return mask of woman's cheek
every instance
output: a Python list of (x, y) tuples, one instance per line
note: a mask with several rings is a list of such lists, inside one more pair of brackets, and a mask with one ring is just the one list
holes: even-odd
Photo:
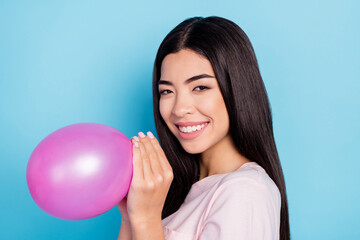
[(196, 103), (197, 103), (199, 111), (201, 111), (203, 114), (209, 116), (210, 118), (212, 114), (218, 109), (219, 109), (219, 103), (215, 100), (217, 99), (211, 96), (207, 96), (209, 97), (200, 98), (202, 99), (197, 99)]
[(165, 106), (165, 102), (161, 99), (160, 98), (159, 104), (159, 108), (160, 114), (163, 118), (165, 120), (166, 115), (165, 108), (166, 110)]
[(172, 106), (171, 101), (167, 100), (164, 100), (160, 99), (159, 104), (159, 108), (160, 114), (164, 121), (167, 123), (170, 121), (171, 112), (172, 110)]

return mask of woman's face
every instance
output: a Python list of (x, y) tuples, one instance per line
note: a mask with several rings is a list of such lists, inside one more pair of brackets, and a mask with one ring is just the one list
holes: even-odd
[(201, 153), (214, 146), (227, 136), (229, 132), (229, 119), (225, 104), (211, 64), (208, 59), (189, 49), (185, 49), (178, 52), (167, 55), (164, 59), (161, 66), (161, 74), (158, 87), (160, 95), (159, 107), (161, 115), (170, 130), (176, 137), (182, 146), (190, 154)]

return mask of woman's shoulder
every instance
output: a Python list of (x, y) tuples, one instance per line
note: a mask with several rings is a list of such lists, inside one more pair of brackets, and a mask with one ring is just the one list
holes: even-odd
[(228, 174), (222, 178), (218, 185), (218, 190), (223, 193), (228, 193), (232, 195), (245, 195), (248, 197), (256, 195), (258, 196), (262, 196), (265, 198), (271, 196), (275, 201), (280, 201), (280, 193), (276, 185), (266, 172), (258, 163), (254, 162), (249, 162), (244, 164), (237, 170)]
[(201, 233), (202, 239), (232, 239), (236, 236), (240, 236), (246, 239), (278, 239), (278, 235), (280, 223), (280, 206), (281, 208), (280, 194), (276, 185), (261, 166), (254, 162), (250, 162), (245, 164), (235, 171), (227, 174), (219, 181), (208, 205), (204, 212)]

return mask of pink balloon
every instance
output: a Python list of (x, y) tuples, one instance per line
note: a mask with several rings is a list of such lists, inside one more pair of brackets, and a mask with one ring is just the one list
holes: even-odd
[(38, 206), (47, 213), (58, 218), (68, 220), (82, 220), (97, 216), (111, 209), (125, 197), (129, 189), (132, 177), (132, 143), (123, 133), (106, 125), (95, 123), (80, 123), (64, 127), (50, 134), (38, 144), (32, 153), (27, 166), (27, 183), (32, 197)]

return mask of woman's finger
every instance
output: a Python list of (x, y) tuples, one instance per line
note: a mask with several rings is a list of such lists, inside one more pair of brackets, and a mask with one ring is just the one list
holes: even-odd
[(144, 145), (143, 140), (146, 136), (141, 132), (139, 132), (140, 141), (138, 142), (140, 151), (141, 158), (143, 165), (144, 180), (150, 185), (152, 185), (153, 176), (151, 166), (149, 157)]
[(163, 178), (162, 173), (163, 175), (163, 170), (160, 164), (159, 156), (153, 145), (149, 135), (141, 140), (144, 144), (146, 151), (150, 160), (151, 170), (152, 168), (153, 175), (158, 181), (162, 182)]
[[(156, 152), (159, 158), (159, 164), (161, 167), (163, 171), (172, 171), (171, 165), (170, 164), (163, 150), (158, 141), (155, 137), (151, 138), (150, 136), (150, 140), (154, 149)], [(150, 131), (151, 135), (153, 134)]]
[(138, 142), (136, 142), (133, 140), (132, 139), (133, 147), (133, 176), (132, 181), (138, 182), (143, 179), (144, 179), (143, 168), (143, 163), (141, 157), (140, 150), (138, 144)]
[(151, 132), (148, 132), (149, 139), (151, 143), (152, 148), (156, 151), (158, 157), (158, 161), (157, 161), (159, 169), (160, 167), (161, 169), (161, 177), (158, 177), (161, 182), (165, 181), (166, 182), (171, 183), (173, 179), (173, 173), (172, 168), (168, 160), (165, 155), (165, 154), (158, 141), (153, 135)]

